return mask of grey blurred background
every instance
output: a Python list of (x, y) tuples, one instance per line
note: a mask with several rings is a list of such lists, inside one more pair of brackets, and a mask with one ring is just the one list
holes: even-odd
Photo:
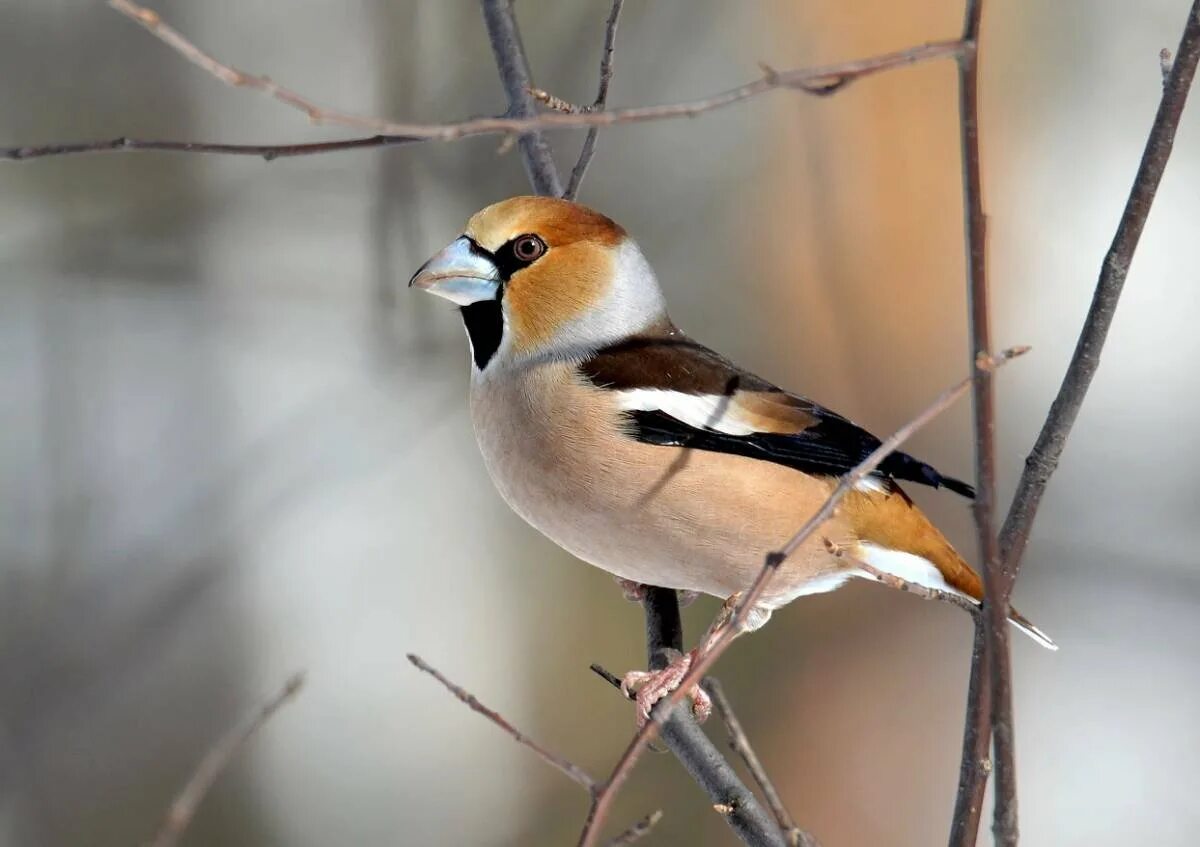
[[(44, 160), (0, 168), (0, 845), (132, 845), (150, 836), (170, 799), (211, 741), (300, 668), (310, 683), (234, 763), (200, 811), (186, 845), (573, 844), (586, 796), (408, 666), (403, 653), (415, 650), (536, 736), (598, 775), (608, 771), (632, 729), (631, 709), (586, 670), (592, 660), (621, 671), (642, 663), (641, 615), (605, 574), (574, 561), (507, 512), (478, 460), (465, 408), (468, 353), (452, 309), (402, 290), (409, 273), (481, 206), (526, 189), (518, 158), (488, 139), (280, 161), (150, 154)], [(887, 433), (967, 370), (954, 71), (945, 61), (880, 75), (824, 101), (781, 92), (697, 119), (607, 130), (580, 197), (635, 232), (662, 278), (678, 324), (749, 367)], [(1062, 644), (1056, 655), (1014, 640), (1022, 827), (1025, 845), (1192, 845), (1198, 824), (1199, 586), (1195, 439), (1198, 276), (1191, 258), (1200, 214), (1200, 102), (1192, 104), (1135, 264), (1099, 376), (1040, 516), (1017, 592), (1018, 606)], [(1177, 44), (1187, 0), (990, 3), (985, 25), (983, 142), (997, 341), (1036, 349), (1000, 376), (1002, 497), (1010, 492), (1068, 358), (1159, 98), (1158, 49)], [(945, 840), (956, 778), (970, 629), (960, 613), (866, 584), (798, 602), (727, 654), (718, 670), (796, 817), (828, 846), (936, 844)], [(172, 0), (153, 7), (217, 56), (349, 111), (434, 121), (502, 111), (504, 101), (474, 0), (287, 2), (280, 0)], [(258, 142), (334, 137), (271, 100), (223, 87), (97, 1), (0, 0), (0, 145), (119, 136)], [(627, 0), (611, 103), (630, 106), (703, 95), (755, 76), (759, 59), (781, 68), (828, 62), (956, 35), (962, 14), (958, 0), (780, 0), (740, 3)], [(608, 0), (518, 3), (537, 83), (570, 100), (591, 101)], [(647, 844), (731, 845), (733, 839), (671, 756), (648, 756), (623, 794), (614, 823), (663, 808), (666, 816)], [(957, 475), (970, 474), (969, 409), (962, 404), (918, 436), (914, 451)], [(965, 552), (974, 550), (968, 509), (952, 497), (917, 495)], [(703, 600), (685, 612), (692, 639), (716, 607)], [(579, 134), (552, 137), (561, 165), (572, 163)]]

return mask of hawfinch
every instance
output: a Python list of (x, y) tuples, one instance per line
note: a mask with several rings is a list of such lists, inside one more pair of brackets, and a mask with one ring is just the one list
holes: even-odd
[[(727, 598), (751, 585), (769, 552), (778, 549), (826, 500), (841, 477), (881, 444), (879, 439), (847, 419), (801, 396), (784, 391), (688, 337), (671, 322), (656, 276), (636, 243), (612, 220), (579, 204), (545, 197), (515, 197), (478, 211), (459, 236), (418, 270), (409, 283), (459, 305), (472, 352), (470, 404), (474, 428), (487, 470), (502, 497), (517, 514), (566, 550), (624, 580)], [(982, 581), (900, 487), (908, 481), (973, 497), (972, 487), (899, 450), (845, 498), (834, 516), (782, 565), (748, 619), (760, 627), (774, 610), (803, 595), (832, 591), (852, 577), (875, 578), (855, 561), (914, 584), (981, 600)], [(1047, 648), (1054, 642), (1014, 611), (1010, 621)], [(825, 538), (849, 555), (833, 555)]]

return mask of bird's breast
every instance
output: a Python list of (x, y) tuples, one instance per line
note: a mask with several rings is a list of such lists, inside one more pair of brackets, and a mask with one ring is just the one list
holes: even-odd
[[(574, 555), (626, 579), (726, 596), (749, 585), (768, 551), (777, 548), (829, 494), (831, 482), (779, 466), (738, 456), (641, 443), (629, 436), (624, 418), (607, 391), (584, 383), (569, 364), (548, 364), (517, 373), (477, 376), (472, 387), (472, 419), (486, 467), (503, 499), (526, 521)], [(781, 596), (830, 567), (820, 542), (800, 552), (776, 584)]]

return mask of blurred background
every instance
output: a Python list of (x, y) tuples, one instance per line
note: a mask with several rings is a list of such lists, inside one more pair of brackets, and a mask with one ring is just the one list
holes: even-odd
[[(154, 154), (48, 159), (0, 168), (0, 845), (132, 845), (148, 837), (203, 751), (299, 668), (309, 685), (232, 763), (187, 833), (186, 845), (573, 844), (587, 797), (404, 662), (416, 651), (532, 734), (598, 776), (608, 771), (632, 730), (632, 710), (587, 670), (593, 660), (620, 672), (643, 663), (642, 616), (607, 575), (573, 560), (511, 515), (486, 479), (465, 411), (468, 351), (452, 308), (402, 288), (412, 271), (480, 206), (527, 189), (518, 157), (486, 139), (278, 161)], [(626, 225), (656, 266), (680, 326), (773, 381), (816, 398), (880, 433), (891, 431), (967, 370), (954, 65), (944, 61), (872, 77), (827, 100), (780, 92), (702, 118), (605, 130), (580, 198)], [(1063, 648), (1055, 655), (1014, 637), (1022, 841), (1028, 845), (1190, 845), (1196, 839), (1200, 700), (1196, 354), (1200, 280), (1190, 256), (1200, 212), (1200, 103), (1187, 112), (1097, 379), (1037, 523), (1015, 599)], [(1159, 48), (1178, 44), (1187, 0), (990, 3), (984, 29), (982, 131), (997, 343), (1035, 348), (999, 376), (1002, 502), (1006, 502), (1070, 354), (1160, 95)], [(796, 818), (830, 847), (943, 843), (956, 782), (971, 625), (958, 611), (865, 584), (797, 602), (723, 658), (718, 672)], [(0, 145), (125, 136), (276, 143), (334, 137), (269, 98), (224, 87), (102, 4), (82, 0), (0, 0)], [(437, 122), (504, 109), (477, 2), (170, 0), (153, 7), (215, 56), (348, 111)], [(962, 13), (958, 0), (769, 0), (741, 3), (628, 0), (619, 35), (613, 106), (696, 98), (757, 76), (759, 60), (783, 69), (856, 57), (957, 35)], [(571, 101), (592, 101), (608, 0), (523, 3), (518, 8), (538, 84)], [(666, 816), (647, 844), (731, 845), (734, 840), (672, 756), (650, 756), (639, 767), (612, 819), (622, 825), (658, 807)], [(918, 436), (913, 451), (954, 475), (970, 475), (969, 406), (962, 403)], [(958, 499), (914, 493), (964, 551), (974, 551), (969, 511)], [(701, 633), (716, 605), (703, 600), (685, 611), (689, 641)], [(558, 132), (551, 141), (566, 170), (583, 136)]]

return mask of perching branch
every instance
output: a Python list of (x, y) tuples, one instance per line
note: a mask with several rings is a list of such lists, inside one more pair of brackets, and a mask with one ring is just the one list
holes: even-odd
[(282, 707), (298, 694), (304, 683), (304, 674), (295, 674), (287, 680), (283, 688), (260, 708), (256, 714), (243, 725), (232, 730), (218, 741), (199, 763), (189, 779), (172, 802), (154, 838), (149, 842), (148, 847), (173, 847), (190, 824), (203, 801), (217, 780), (257, 731)]
[(748, 738), (719, 680), (709, 676), (704, 682), (704, 686), (724, 724), (730, 737), (730, 746), (740, 757), (761, 791), (789, 847), (820, 847), (816, 839), (796, 825)]
[[(268, 159), (328, 152), (335, 150), (434, 141), (453, 141), (484, 134), (521, 134), (536, 130), (569, 129), (610, 126), (698, 116), (782, 88), (814, 95), (827, 95), (857, 80), (876, 73), (926, 61), (957, 56), (964, 47), (960, 41), (941, 41), (867, 58), (813, 68), (778, 71), (769, 68), (762, 77), (732, 89), (703, 98), (660, 105), (597, 111), (540, 114), (529, 117), (486, 117), (445, 124), (400, 123), (382, 119), (350, 115), (322, 108), (288, 89), (288, 95), (314, 123), (370, 130), (376, 136), (316, 144), (246, 145), (226, 145), (191, 142), (152, 141), (126, 138), (88, 142), (57, 143), (0, 148), (0, 158), (21, 161), (60, 155), (103, 152), (129, 152), (150, 150), (258, 155)], [(229, 72), (216, 75), (218, 79), (263, 80), (221, 64)]]
[[(532, 93), (532, 76), (512, 8), (512, 0), (481, 0), (482, 11), (500, 78), (510, 104), (506, 116), (521, 119), (535, 118), (538, 113)], [(540, 131), (535, 128), (521, 132), (518, 142), (527, 176), (535, 192), (541, 195), (556, 197), (563, 195), (562, 185), (548, 144)]]
[[(787, 847), (783, 837), (752, 791), (743, 783), (732, 766), (720, 753), (694, 719), (687, 704), (679, 704), (668, 714), (659, 712), (656, 718), (664, 721), (660, 738), (707, 794), (715, 811), (719, 813), (742, 842), (753, 847)], [(580, 837), (580, 844), (593, 843), (602, 828), (604, 818), (617, 790), (610, 777), (605, 784), (603, 792), (595, 797)], [(621, 679), (594, 663), (591, 668), (618, 691), (622, 690)], [(661, 668), (665, 662), (652, 662), (651, 669)], [(652, 588), (652, 591), (662, 592), (670, 589)], [(648, 636), (652, 627), (648, 619)]]
[[(897, 431), (840, 480), (839, 484), (817, 512), (777, 551), (768, 554), (761, 570), (750, 587), (727, 601), (732, 610), (727, 619), (709, 633), (677, 688), (657, 703), (651, 711), (651, 719), (640, 728), (620, 758), (606, 782), (606, 791), (598, 795), (581, 837), (580, 847), (594, 844), (600, 826), (617, 791), (626, 779), (647, 745), (658, 736), (666, 717), (673, 714), (688, 692), (701, 682), (706, 672), (745, 627), (746, 622), (775, 572), (808, 538), (833, 515), (839, 503), (855, 485), (875, 470), (892, 452), (965, 393), (972, 385), (973, 377), (968, 377), (943, 393), (911, 421)], [(1029, 350), (1025, 347), (1008, 349), (996, 357), (981, 357), (978, 367), (997, 367)]]
[[(591, 111), (603, 111), (607, 103), (608, 93), (613, 73), (613, 61), (616, 32), (624, 0), (613, 0), (611, 10), (606, 25), (605, 37), (600, 67), (597, 97), (591, 107)], [(594, 154), (598, 133), (598, 127), (591, 127), (585, 137), (577, 163), (573, 169), (564, 195), (565, 199), (574, 200)]]

